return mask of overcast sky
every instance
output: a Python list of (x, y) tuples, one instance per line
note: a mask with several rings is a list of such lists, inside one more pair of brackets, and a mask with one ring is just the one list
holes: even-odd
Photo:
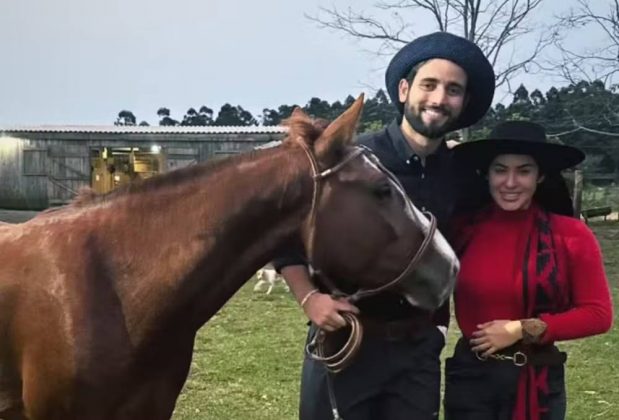
[[(264, 107), (275, 108), (282, 104), (304, 104), (314, 95), (329, 101), (342, 100), (349, 94), (373, 93), (372, 88), (382, 87), (384, 70), (389, 58), (376, 56), (367, 52), (367, 45), (319, 28), (305, 17), (303, 13), (314, 14), (320, 5), (346, 7), (347, 1), (237, 0), (177, 0), (173, 2), (160, 0), (0, 0), (0, 126), (54, 124), (112, 124), (121, 108), (131, 110), (138, 119), (157, 125), (156, 109), (164, 106), (171, 109), (173, 117), (180, 119), (188, 108), (206, 105), (216, 111), (225, 102), (242, 106), (258, 117)], [(436, 30), (429, 20), (420, 19), (414, 33), (421, 35)], [(524, 79), (528, 87), (546, 88), (552, 82), (538, 77)], [(565, 5), (564, 0), (546, 0), (547, 6), (540, 14), (550, 16), (555, 7)], [(369, 8), (375, 0), (349, 0), (357, 8)]]

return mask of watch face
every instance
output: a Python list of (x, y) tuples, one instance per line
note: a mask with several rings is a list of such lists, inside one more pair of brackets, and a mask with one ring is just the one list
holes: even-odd
[(546, 323), (538, 319), (528, 319), (522, 321), (522, 326), (524, 342), (525, 341), (530, 343), (538, 341), (545, 331), (547, 327)]

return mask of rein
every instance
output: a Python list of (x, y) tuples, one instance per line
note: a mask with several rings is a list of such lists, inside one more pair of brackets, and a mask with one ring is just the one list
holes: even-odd
[[(299, 142), (310, 163), (314, 187), (311, 206), (308, 221), (307, 258), (311, 265), (313, 258), (315, 235), (315, 227), (320, 196), (322, 189), (322, 181), (340, 170), (350, 162), (360, 156), (366, 156), (397, 185), (404, 198), (407, 210), (414, 214), (413, 206), (400, 182), (378, 159), (367, 147), (359, 146), (336, 165), (321, 172), (315, 157), (307, 144), (300, 140)], [(341, 349), (332, 355), (326, 355), (323, 346), (326, 335), (325, 331), (319, 330), (306, 347), (306, 352), (312, 359), (322, 362), (328, 371), (335, 373), (339, 372), (349, 365), (359, 348), (363, 337), (363, 327), (357, 316), (351, 313), (342, 313), (343, 317), (351, 327), (351, 331), (347, 341)], [(322, 275), (319, 270), (314, 270), (314, 275), (321, 274), (321, 281), (330, 289), (332, 296), (340, 298), (347, 298), (350, 302), (355, 302), (367, 297), (372, 296), (395, 286), (414, 271), (429, 247), (434, 237), (437, 227), (437, 222), (435, 216), (428, 212), (424, 212), (430, 221), (430, 226), (422, 243), (416, 251), (411, 253), (411, 257), (408, 264), (398, 276), (389, 282), (374, 289), (360, 289), (351, 295), (344, 293), (337, 288), (333, 281)]]

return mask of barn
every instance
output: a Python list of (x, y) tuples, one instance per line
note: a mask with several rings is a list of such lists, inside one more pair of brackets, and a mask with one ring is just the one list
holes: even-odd
[(282, 139), (286, 128), (276, 126), (264, 127), (257, 126), (241, 127), (207, 126), (155, 126), (41, 126), (0, 128), (0, 208), (37, 210), (68, 203), (82, 187), (92, 187), (96, 192), (105, 193), (136, 178), (147, 178), (155, 174), (179, 168), (210, 159), (215, 159), (239, 153)]

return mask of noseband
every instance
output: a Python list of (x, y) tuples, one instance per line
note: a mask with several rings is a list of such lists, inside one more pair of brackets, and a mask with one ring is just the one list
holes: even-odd
[[(366, 146), (358, 146), (334, 166), (321, 172), (315, 157), (307, 144), (301, 140), (299, 141), (310, 163), (314, 187), (307, 228), (307, 256), (310, 266), (313, 262), (316, 222), (320, 197), (324, 180), (339, 171), (357, 157), (364, 156), (370, 160), (397, 185), (404, 199), (408, 211), (414, 214), (413, 205), (400, 182), (378, 159)], [(306, 349), (307, 354), (314, 359), (323, 362), (326, 368), (332, 372), (339, 372), (349, 364), (361, 344), (363, 333), (363, 329), (357, 317), (351, 313), (342, 313), (343, 318), (351, 325), (351, 333), (344, 347), (333, 355), (325, 355), (322, 344), (326, 333), (321, 330), (308, 345)], [(424, 212), (430, 222), (430, 227), (423, 241), (417, 250), (411, 253), (411, 257), (407, 265), (399, 275), (388, 283), (372, 289), (360, 289), (351, 295), (341, 292), (331, 280), (321, 274), (321, 281), (329, 289), (332, 296), (347, 298), (351, 303), (394, 287), (414, 271), (430, 246), (437, 228), (437, 224), (435, 216), (428, 212)], [(313, 273), (320, 273), (316, 266)]]

